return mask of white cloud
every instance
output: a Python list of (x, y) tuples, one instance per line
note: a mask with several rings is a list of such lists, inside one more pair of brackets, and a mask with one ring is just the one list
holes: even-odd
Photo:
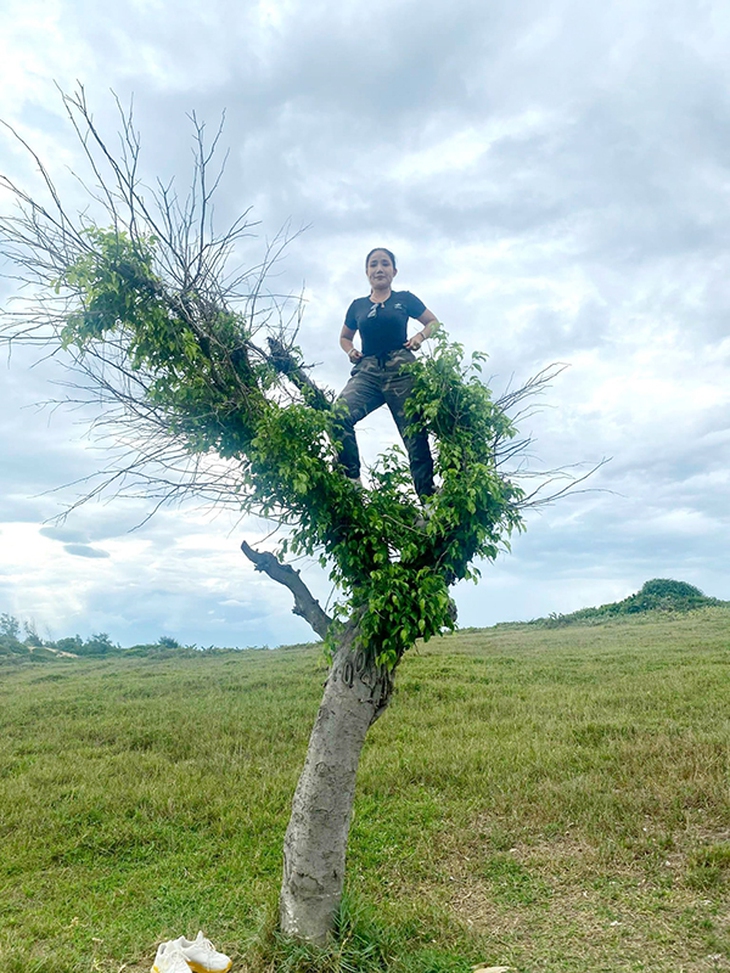
[[(727, 490), (730, 465), (730, 260), (727, 243), (730, 110), (728, 106), (730, 15), (721, 4), (616, 0), (600, 6), (557, 0), (486, 4), (481, 0), (357, 3), (258, 0), (254, 3), (128, 0), (113, 8), (67, 0), (7, 0), (0, 46), (0, 112), (37, 148), (73, 205), (82, 194), (65, 167), (79, 169), (78, 148), (68, 130), (53, 78), (68, 90), (80, 77), (110, 141), (117, 124), (110, 86), (126, 105), (133, 92), (146, 173), (185, 180), (190, 160), (189, 109), (214, 126), (227, 108), (226, 142), (232, 149), (216, 212), (223, 224), (252, 202), (269, 238), (287, 219), (312, 227), (293, 242), (274, 283), (281, 292), (305, 290), (308, 305), (299, 340), (325, 383), (341, 388), (349, 370), (336, 342), (347, 304), (365, 291), (363, 256), (376, 243), (392, 247), (400, 259), (399, 284), (419, 294), (468, 350), (485, 349), (497, 391), (557, 359), (571, 363), (521, 432), (534, 435), (534, 463), (545, 467), (613, 458), (591, 483), (611, 492), (581, 495), (528, 517), (528, 534), (514, 538), (514, 553), (485, 568), (482, 586), (457, 590), (467, 625), (565, 611), (626, 596), (652, 576), (677, 576), (727, 598)], [(78, 489), (46, 492), (97, 470), (102, 459), (71, 414), (36, 413), (31, 404), (54, 395), (48, 366), (29, 371), (29, 356), (17, 353), (0, 378), (0, 608), (35, 618), (58, 634), (107, 630), (114, 639), (154, 639), (164, 632), (184, 641), (255, 644), (307, 638), (305, 623), (290, 616), (286, 594), (252, 571), (238, 549), (238, 536), (262, 537), (264, 526), (169, 509), (132, 534), (149, 509), (139, 501), (111, 501), (74, 511), (63, 526), (41, 525), (75, 499)], [(32, 164), (13, 140), (1, 141), (2, 171), (38, 188)], [(387, 414), (364, 423), (359, 436), (367, 459), (396, 437)], [(329, 585), (310, 565), (305, 574), (324, 601)], [(261, 251), (261, 238), (240, 259), (254, 263)]]

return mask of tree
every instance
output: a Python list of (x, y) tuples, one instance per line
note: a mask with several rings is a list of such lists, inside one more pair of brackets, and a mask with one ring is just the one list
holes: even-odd
[[(480, 379), (480, 355), (465, 363), (462, 348), (440, 332), (432, 356), (416, 363), (412, 415), (435, 441), (439, 490), (425, 515), (414, 493), (404, 454), (397, 447), (383, 454), (371, 474), (375, 489), (363, 494), (337, 469), (333, 396), (313, 383), (296, 342), (300, 307), (286, 320), (286, 304), (264, 292), (268, 272), (288, 240), (279, 234), (256, 267), (243, 273), (233, 270), (239, 245), (252, 228), (245, 213), (220, 234), (213, 227), (211, 201), (223, 171), (212, 168), (221, 128), (207, 145), (205, 127), (192, 115), (196, 157), (190, 191), (181, 198), (172, 183), (146, 187), (139, 176), (140, 144), (131, 113), (121, 110), (121, 151), (113, 155), (94, 122), (83, 89), (61, 97), (89, 167), (89, 208), (76, 215), (65, 207), (48, 171), (27, 143), (50, 198), (46, 205), (5, 177), (1, 179), (18, 208), (0, 220), (3, 250), (34, 297), (4, 312), (4, 340), (33, 344), (51, 354), (64, 354), (72, 375), (68, 400), (100, 403), (95, 430), (123, 447), (121, 456), (89, 490), (87, 498), (104, 489), (142, 489), (158, 505), (188, 492), (270, 518), (286, 528), (277, 553), (255, 551), (244, 541), (242, 550), (256, 568), (291, 590), (297, 612), (326, 643), (332, 662), (286, 832), (280, 915), (283, 932), (320, 943), (332, 927), (342, 892), (346, 848), (359, 755), (368, 729), (389, 704), (398, 662), (414, 643), (455, 627), (449, 587), (460, 579), (478, 576), (475, 559), (492, 559), (521, 524), (521, 508), (529, 499), (503, 469), (523, 446), (505, 410), (546, 385), (549, 371), (496, 402)], [(317, 556), (342, 595), (332, 618), (322, 610), (296, 571), (282, 561), (287, 553)]]
[(7, 613), (0, 614), (0, 636), (5, 637), (11, 640), (19, 641), (20, 627), (20, 623), (17, 618)]
[(19, 638), (20, 634), (20, 623), (18, 619), (7, 613), (2, 613), (0, 616), (0, 656), (9, 656), (25, 654), (27, 650)]

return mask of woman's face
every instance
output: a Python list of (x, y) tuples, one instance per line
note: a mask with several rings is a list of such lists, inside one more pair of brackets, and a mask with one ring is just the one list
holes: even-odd
[(369, 257), (366, 269), (367, 276), (373, 290), (383, 290), (389, 288), (397, 272), (390, 258), (386, 252), (382, 250), (375, 250)]

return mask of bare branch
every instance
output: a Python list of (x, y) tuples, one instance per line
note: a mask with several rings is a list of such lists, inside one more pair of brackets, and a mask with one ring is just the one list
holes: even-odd
[[(555, 379), (564, 371), (570, 367), (568, 363), (558, 362), (553, 362), (528, 379), (523, 385), (516, 389), (511, 389), (509, 385), (499, 398), (495, 399), (495, 405), (504, 411), (508, 413), (519, 403), (527, 399), (531, 399), (547, 390)], [(519, 412), (512, 416), (514, 421), (525, 417), (525, 413)]]
[(324, 640), (333, 620), (327, 615), (301, 579), (300, 573), (288, 565), (283, 564), (270, 552), (259, 552), (249, 546), (245, 540), (241, 545), (241, 549), (246, 557), (254, 564), (255, 570), (264, 572), (273, 580), (285, 586), (292, 592), (295, 601), (294, 614), (304, 618), (318, 635)]
[(304, 393), (305, 397), (314, 408), (326, 410), (332, 407), (332, 400), (306, 373), (303, 367), (292, 352), (291, 345), (287, 347), (279, 337), (269, 336), (267, 339), (270, 351), (269, 359), (278, 372), (290, 379), (297, 388)]
[[(534, 472), (521, 475), (540, 479), (539, 485), (531, 492), (526, 494), (517, 504), (518, 509), (522, 510), (551, 505), (559, 499), (569, 494), (592, 492), (613, 492), (602, 489), (593, 488), (589, 490), (581, 490), (576, 488), (584, 483), (605, 465), (611, 461), (611, 457), (605, 457), (581, 475), (573, 475), (571, 471), (574, 467), (564, 467), (558, 470)], [(565, 483), (560, 488), (544, 493), (554, 484), (560, 482)]]

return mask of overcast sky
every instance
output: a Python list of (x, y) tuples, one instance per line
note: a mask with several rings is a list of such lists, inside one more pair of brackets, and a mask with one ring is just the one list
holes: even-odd
[[(466, 347), (490, 354), (485, 372), (497, 393), (558, 360), (569, 364), (521, 431), (536, 438), (530, 460), (535, 470), (575, 464), (578, 473), (610, 456), (588, 485), (594, 489), (527, 515), (527, 532), (514, 538), (512, 552), (483, 567), (482, 582), (457, 588), (461, 624), (481, 626), (615, 601), (657, 576), (686, 580), (717, 597), (730, 599), (730, 327), (730, 9), (718, 0), (582, 0), (375, 0), (366, 4), (344, 0), (122, 0), (111, 6), (83, 0), (0, 0), (0, 112), (36, 149), (69, 195), (79, 191), (66, 172), (81, 165), (54, 82), (67, 91), (82, 81), (98, 122), (111, 135), (116, 127), (111, 88), (125, 104), (133, 94), (146, 175), (183, 180), (190, 163), (192, 109), (214, 129), (225, 109), (224, 143), (231, 151), (217, 209), (222, 224), (250, 206), (260, 225), (247, 253), (254, 264), (282, 224), (308, 228), (291, 244), (275, 279), (281, 292), (304, 290), (307, 304), (300, 340), (322, 383), (339, 389), (349, 372), (337, 338), (348, 303), (367, 292), (362, 262), (369, 248), (384, 244), (399, 257), (398, 285), (416, 293)], [(104, 453), (88, 439), (84, 416), (35, 407), (55, 395), (63, 372), (18, 351), (0, 366), (0, 609), (30, 620), (47, 638), (104, 631), (124, 645), (168, 635), (197, 645), (272, 645), (311, 639), (307, 624), (291, 615), (288, 593), (254, 571), (238, 550), (241, 541), (262, 542), (268, 526), (195, 506), (162, 510), (142, 526), (149, 503), (111, 498), (74, 510), (62, 526), (49, 521), (77, 496), (70, 483), (104, 465)], [(0, 135), (0, 169), (36, 192), (38, 177), (17, 144)], [(387, 412), (357, 427), (366, 457), (396, 437)], [(318, 567), (304, 566), (305, 577), (324, 602), (330, 590)]]

